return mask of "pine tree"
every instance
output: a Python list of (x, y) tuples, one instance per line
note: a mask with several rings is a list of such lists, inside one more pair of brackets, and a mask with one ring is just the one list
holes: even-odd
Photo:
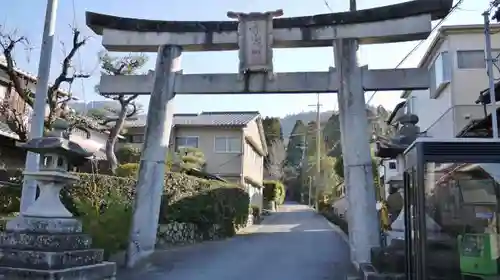
[(286, 156), (285, 165), (289, 167), (299, 167), (302, 160), (303, 151), (305, 147), (305, 137), (307, 132), (307, 128), (301, 120), (297, 120), (290, 134), (288, 143), (287, 148), (287, 152)]
[(329, 155), (335, 157), (341, 156), (341, 140), (340, 142), (341, 137), (340, 124), (339, 116), (337, 113), (333, 113), (331, 117), (328, 120), (326, 124), (323, 129), (323, 133), (324, 137), (325, 145)]
[(280, 121), (280, 119), (275, 117), (265, 117), (263, 120), (263, 125), (264, 133), (266, 137), (266, 141), (269, 148), (270, 144), (277, 140), (283, 140), (283, 136), (282, 129)]
[[(306, 145), (307, 147), (306, 152), (307, 156), (314, 156), (316, 153), (316, 148), (317, 126), (315, 121), (310, 121), (307, 126), (307, 130)], [(326, 147), (323, 133), (320, 129), (320, 154), (326, 154)]]

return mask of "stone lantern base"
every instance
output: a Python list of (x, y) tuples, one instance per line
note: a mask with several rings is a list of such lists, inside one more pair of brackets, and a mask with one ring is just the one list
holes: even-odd
[(73, 218), (48, 218), (21, 216), (9, 222), (5, 232), (0, 232), (0, 274), (7, 279), (30, 279), (34, 280), (41, 279), (51, 280), (62, 279), (67, 280), (71, 279), (86, 280), (114, 280), (116, 272), (116, 263), (103, 261), (103, 250), (90, 248), (92, 241), (89, 235), (83, 234), (81, 222)]

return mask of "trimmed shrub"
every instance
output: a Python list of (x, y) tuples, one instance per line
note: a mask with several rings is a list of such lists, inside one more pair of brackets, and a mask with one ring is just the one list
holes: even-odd
[(282, 182), (273, 180), (271, 181), (264, 181), (263, 186), (264, 184), (263, 197), (264, 195), (264, 200), (269, 202), (273, 201), (277, 203), (276, 204), (280, 205), (284, 203), (286, 192), (284, 184)]
[(348, 234), (348, 223), (346, 219), (342, 217), (341, 217), (336, 213), (334, 211), (331, 207), (328, 209), (324, 209), (321, 211), (320, 212), (324, 217), (332, 223), (338, 226), (344, 233)]
[(137, 163), (124, 163), (126, 164), (121, 164), (117, 167), (116, 172), (116, 176), (121, 177), (130, 177), (135, 178), (138, 172), (139, 168), (139, 164)]
[(257, 206), (253, 206), (255, 205), (251, 206), (250, 207), (250, 213), (252, 214), (254, 221), (254, 223), (259, 223), (262, 217), (261, 218), (262, 213), (261, 209)]
[(123, 164), (128, 163), (137, 163), (140, 161), (141, 153), (141, 149), (133, 147), (134, 146), (129, 145), (125, 145), (117, 150), (116, 152), (116, 156), (119, 162), (119, 163)]
[[(160, 212), (160, 223), (167, 223), (172, 221), (193, 223), (199, 226), (202, 235), (208, 237), (208, 232), (215, 224), (219, 230), (216, 234), (220, 237), (228, 237), (235, 234), (235, 228), (240, 228), (246, 224), (249, 212), (249, 204), (248, 193), (241, 186), (201, 179), (181, 173), (174, 173), (168, 172), (165, 176), (165, 185)], [(82, 220), (84, 230), (90, 234), (94, 240), (93, 244), (97, 247), (104, 248), (107, 256), (126, 248), (132, 213), (136, 180), (131, 176), (121, 177), (95, 174), (77, 173), (81, 180), (74, 186), (70, 188), (64, 188), (61, 192), (61, 200), (70, 212)], [(8, 187), (0, 188), (0, 216), (14, 215), (19, 209), (19, 200), (21, 192), (20, 184), (15, 187)], [(21, 182), (20, 176), (13, 181)], [(124, 168), (129, 170), (134, 168)]]
[(213, 225), (220, 225), (217, 235), (225, 237), (232, 236), (235, 234), (237, 228), (239, 228), (247, 222), (249, 205), (248, 194), (244, 189), (238, 186), (223, 185), (221, 186), (209, 181), (200, 182), (201, 185), (205, 185), (207, 188), (199, 191), (189, 196), (184, 196), (178, 199), (173, 199), (166, 203), (164, 199), (162, 206), (162, 211), (159, 218), (162, 223), (177, 222), (191, 223), (196, 224), (205, 240), (209, 238), (209, 231), (213, 229)]
[(73, 202), (83, 225), (83, 230), (91, 234), (92, 238), (92, 246), (104, 249), (104, 258), (107, 260), (113, 254), (126, 249), (127, 245), (132, 218), (133, 209), (131, 201), (126, 199), (125, 195), (121, 192), (117, 191), (110, 191), (102, 197), (104, 204), (99, 201), (91, 197), (79, 197), (74, 199)]
[(12, 185), (5, 185), (0, 188), (0, 215), (4, 216), (9, 214), (18, 212), (20, 208), (21, 187), (20, 186), (22, 183), (22, 170), (18, 169), (11, 170), (0, 170), (0, 180), (6, 182)]

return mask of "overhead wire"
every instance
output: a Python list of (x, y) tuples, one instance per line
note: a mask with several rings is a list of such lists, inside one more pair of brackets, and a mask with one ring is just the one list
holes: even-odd
[(323, 0), (324, 5), (329, 9), (329, 11), (333, 13), (333, 11), (328, 2), (328, 0)]
[[(84, 102), (83, 114), (86, 115), (87, 111), (87, 103), (85, 91), (85, 87), (83, 79), (80, 79), (81, 91), (82, 98)], [(72, 0), (73, 21), (73, 26), (74, 28), (78, 28), (77, 18), (76, 13), (76, 7), (75, 0)], [(79, 62), (79, 67), (83, 67), (83, 64), (81, 54), (79, 50), (76, 54)]]
[[(438, 22), (431, 30), (431, 34), (439, 28), (448, 18), (454, 11), (458, 10), (460, 5), (462, 4), (464, 0), (458, 0), (456, 4), (452, 6), (452, 7), (447, 15)], [(427, 40), (425, 39), (417, 43), (403, 58), (396, 66), (394, 69), (398, 69), (418, 48)], [(368, 105), (373, 99), (378, 92), (379, 91), (374, 91), (366, 103)]]

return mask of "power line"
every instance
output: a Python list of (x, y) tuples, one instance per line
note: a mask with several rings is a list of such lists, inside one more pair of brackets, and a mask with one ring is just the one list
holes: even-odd
[[(84, 103), (84, 112), (82, 113), (86, 114), (87, 112), (87, 102), (85, 92), (85, 88), (83, 79), (80, 79), (81, 87), (81, 92)], [(76, 9), (75, 0), (72, 0), (73, 20), (73, 27), (78, 29), (77, 24)], [(80, 51), (78, 51), (76, 55), (77, 55), (79, 62), (79, 67), (83, 67), (82, 59)]]
[(333, 13), (333, 10), (330, 6), (328, 2), (328, 0), (323, 0), (324, 5), (328, 8), (326, 9), (330, 9), (328, 10)]
[[(436, 24), (431, 30), (431, 34), (440, 27), (455, 10), (459, 9), (459, 5), (461, 5), (462, 4), (464, 0), (458, 0), (458, 2), (450, 9), (449, 13)], [(423, 40), (422, 40), (414, 46), (396, 66), (394, 69), (396, 69), (400, 67), (419, 47), (427, 40), (425, 39)], [(378, 92), (379, 91), (374, 91), (373, 93), (366, 103), (368, 105), (374, 97)]]

